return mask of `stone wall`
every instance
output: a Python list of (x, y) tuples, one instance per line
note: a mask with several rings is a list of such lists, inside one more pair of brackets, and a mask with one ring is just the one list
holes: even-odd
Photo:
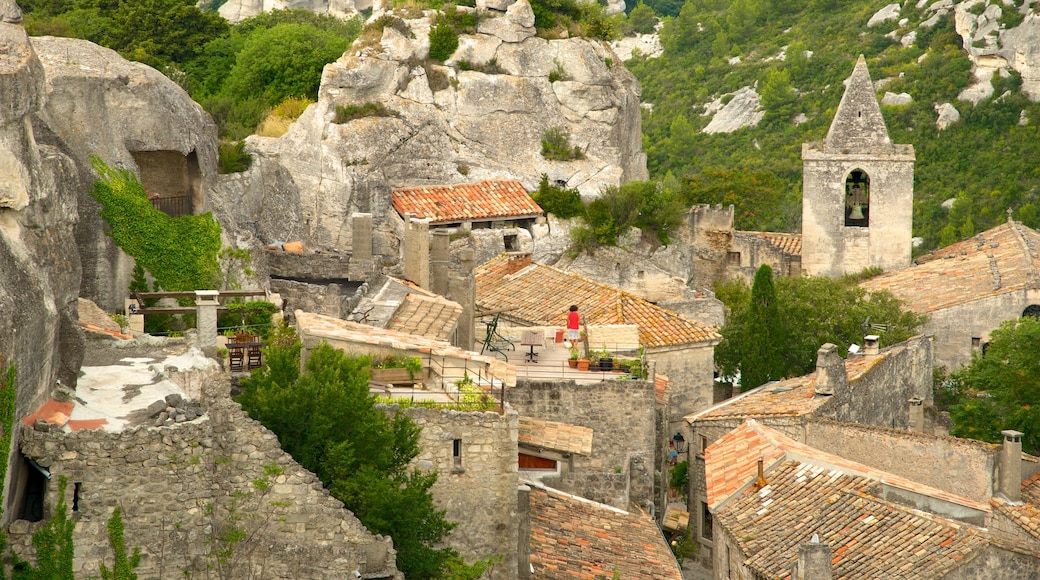
[(647, 360), (653, 362), (656, 372), (665, 374), (671, 380), (668, 389), (668, 432), (672, 433), (685, 427), (685, 417), (710, 407), (714, 400), (714, 343), (701, 343), (673, 348), (664, 347), (647, 349), (645, 355)]
[[(105, 525), (115, 507), (122, 506), (128, 546), (140, 546), (143, 557), (137, 573), (143, 577), (180, 576), (183, 572), (202, 573), (214, 567), (224, 577), (242, 578), (257, 574), (267, 578), (351, 578), (356, 570), (370, 578), (404, 578), (396, 569), (392, 539), (373, 535), (337, 500), (331, 497), (314, 475), (301, 467), (280, 449), (276, 436), (246, 415), (237, 404), (226, 398), (227, 382), (219, 378), (205, 385), (204, 417), (169, 427), (129, 429), (118, 434), (89, 429), (72, 433), (38, 431), (23, 427), (22, 452), (52, 472), (47, 489), (47, 517), (54, 512), (59, 477), (68, 478), (67, 505), (75, 507), (75, 569), (77, 578), (97, 576), (99, 562), (112, 563)], [(19, 521), (10, 526), (10, 540), (22, 556), (32, 555), (31, 534), (40, 525)], [(220, 564), (212, 553), (223, 546), (219, 537), (236, 526), (248, 538), (232, 546), (227, 561)]]
[(953, 370), (970, 363), (973, 350), (972, 339), (978, 337), (982, 343), (987, 342), (992, 331), (1003, 321), (1020, 317), (1027, 306), (1031, 304), (1040, 304), (1040, 290), (1022, 290), (994, 296), (990, 296), (938, 311), (928, 313), (929, 317), (922, 330), (935, 336), (935, 365)]
[(303, 281), (347, 280), (351, 253), (336, 251), (311, 252), (302, 254), (290, 252), (266, 250), (265, 253), (271, 275), (275, 277)]
[(990, 545), (985, 552), (945, 575), (942, 580), (990, 580), (994, 578), (1035, 578), (1040, 576), (1040, 560), (1033, 554), (1025, 554)]
[[(436, 469), (439, 473), (438, 480), (431, 490), (437, 507), (447, 510), (447, 519), (458, 524), (448, 537), (448, 543), (469, 561), (498, 554), (504, 559), (494, 567), (493, 579), (508, 580), (517, 576), (517, 492), (518, 480), (517, 413), (509, 408), (504, 415), (497, 412), (467, 412), (422, 408), (409, 408), (404, 412), (421, 426), (420, 453), (412, 464), (424, 470)], [(460, 442), (460, 454), (456, 462), (455, 440)]]
[[(547, 382), (518, 380), (516, 387), (506, 391), (506, 399), (521, 415), (587, 427), (594, 429), (591, 456), (572, 456), (572, 469), (566, 477), (556, 481), (542, 479), (545, 484), (566, 492), (627, 510), (630, 502), (644, 506), (653, 499), (653, 484), (656, 437), (655, 398), (653, 383), (645, 381), (612, 380), (591, 384), (577, 384), (572, 381), (555, 381)], [(626, 488), (628, 497), (622, 497)]]
[(976, 441), (860, 425), (815, 420), (807, 423), (805, 443), (815, 448), (979, 502), (987, 503), (992, 496), (994, 488), (994, 475), (1000, 446)]
[(345, 283), (317, 284), (288, 280), (271, 279), (270, 284), (271, 291), (280, 295), (285, 306), (284, 311), (290, 314), (296, 310), (301, 310), (341, 319), (347, 319), (356, 305), (360, 301), (359, 286), (353, 283)]

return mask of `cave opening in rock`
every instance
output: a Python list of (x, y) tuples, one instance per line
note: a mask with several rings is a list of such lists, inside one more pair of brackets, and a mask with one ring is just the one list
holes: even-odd
[(141, 184), (145, 189), (155, 208), (173, 217), (193, 214), (196, 208), (201, 206), (201, 174), (195, 150), (186, 155), (177, 151), (161, 150), (159, 151), (137, 151), (131, 153), (139, 171)]

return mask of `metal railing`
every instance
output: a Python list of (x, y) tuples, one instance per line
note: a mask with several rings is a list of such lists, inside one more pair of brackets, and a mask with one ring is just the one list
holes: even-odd
[(191, 206), (190, 197), (186, 195), (185, 196), (163, 197), (156, 197), (151, 199), (154, 208), (172, 217), (178, 217), (191, 214)]

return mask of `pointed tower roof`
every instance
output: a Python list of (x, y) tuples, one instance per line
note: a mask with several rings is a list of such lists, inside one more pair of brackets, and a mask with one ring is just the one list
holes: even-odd
[(827, 149), (836, 150), (877, 149), (891, 144), (865, 60), (864, 56), (860, 54), (853, 72), (847, 81), (845, 91), (827, 135), (825, 143)]

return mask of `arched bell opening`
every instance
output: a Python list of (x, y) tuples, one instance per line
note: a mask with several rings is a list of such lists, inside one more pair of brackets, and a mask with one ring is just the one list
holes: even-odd
[(870, 187), (869, 176), (862, 169), (854, 169), (847, 177), (845, 183), (845, 226), (864, 227), (869, 227), (869, 191)]

